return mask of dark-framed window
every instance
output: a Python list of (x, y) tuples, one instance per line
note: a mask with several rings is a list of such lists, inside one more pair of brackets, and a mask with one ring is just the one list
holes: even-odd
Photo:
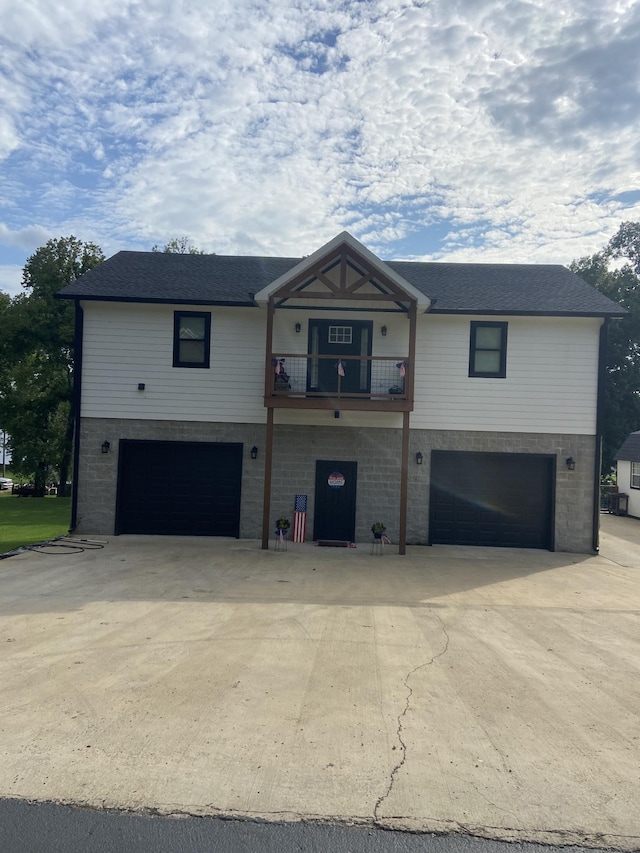
[(472, 321), (470, 335), (469, 377), (502, 378), (506, 376), (507, 322)]
[(175, 311), (174, 318), (173, 367), (210, 368), (210, 346), (211, 316), (210, 312)]
[(633, 489), (640, 489), (640, 462), (631, 462), (631, 466), (630, 487)]

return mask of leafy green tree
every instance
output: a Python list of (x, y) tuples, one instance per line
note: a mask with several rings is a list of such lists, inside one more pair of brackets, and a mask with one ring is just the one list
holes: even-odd
[(603, 473), (608, 473), (614, 465), (615, 454), (628, 434), (640, 428), (640, 223), (625, 222), (600, 253), (574, 261), (571, 265), (571, 270), (614, 301), (626, 308), (628, 313), (624, 318), (615, 320), (609, 324), (608, 337), (608, 351), (604, 392), (605, 412), (603, 431)]
[(25, 291), (7, 304), (0, 302), (3, 318), (2, 352), (4, 367), (0, 372), (0, 422), (9, 435), (14, 469), (25, 475), (33, 475), (37, 494), (43, 495), (47, 480), (56, 478), (61, 485), (58, 494), (64, 496), (70, 472), (75, 421), (73, 405), (74, 309), (72, 302), (53, 298), (56, 292), (105, 259), (101, 249), (93, 243), (85, 243), (72, 236), (50, 240), (28, 259), (23, 271), (22, 283)]
[(192, 244), (189, 238), (185, 236), (171, 238), (168, 243), (161, 249), (155, 244), (152, 248), (153, 252), (173, 253), (184, 254), (205, 254), (205, 252), (192, 245)]

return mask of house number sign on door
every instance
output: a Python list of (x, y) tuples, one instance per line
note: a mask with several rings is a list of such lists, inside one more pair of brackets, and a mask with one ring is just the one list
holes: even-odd
[(332, 488), (336, 489), (341, 488), (345, 485), (345, 478), (341, 473), (337, 472), (332, 472), (328, 478), (328, 485)]

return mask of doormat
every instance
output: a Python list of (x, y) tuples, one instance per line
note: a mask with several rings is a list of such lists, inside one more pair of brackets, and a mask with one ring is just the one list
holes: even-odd
[(321, 547), (336, 547), (347, 548), (351, 546), (351, 543), (347, 541), (337, 540), (318, 540), (317, 545)]

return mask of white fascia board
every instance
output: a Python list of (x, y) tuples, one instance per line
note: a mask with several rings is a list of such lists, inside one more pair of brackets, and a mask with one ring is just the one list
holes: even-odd
[(366, 259), (372, 266), (406, 292), (408, 296), (415, 300), (418, 313), (424, 313), (429, 309), (431, 302), (429, 298), (403, 278), (349, 233), (343, 231), (326, 244), (301, 261), (294, 267), (255, 294), (254, 299), (256, 303), (262, 307), (266, 307), (270, 296), (289, 281), (313, 267), (327, 255), (343, 244), (347, 245)]

